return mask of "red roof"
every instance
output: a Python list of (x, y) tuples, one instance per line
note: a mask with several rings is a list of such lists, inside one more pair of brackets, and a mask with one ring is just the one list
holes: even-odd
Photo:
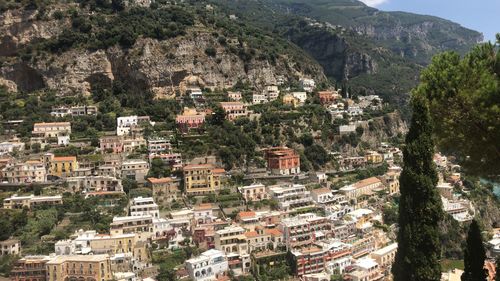
[(281, 231), (275, 228), (273, 229), (267, 229), (266, 228), (265, 233), (273, 236), (281, 236), (284, 234)]
[(365, 186), (377, 183), (381, 183), (380, 179), (379, 179), (376, 177), (372, 177), (356, 182), (354, 185), (355, 188), (361, 188)]
[(244, 218), (255, 217), (256, 215), (256, 213), (252, 211), (247, 211), (249, 212), (241, 211), (243, 212), (239, 212), (238, 215), (240, 218)]
[(155, 184), (158, 183), (166, 183), (174, 181), (172, 180), (173, 179), (168, 177), (164, 178), (155, 178), (154, 177), (146, 179), (151, 183)]
[(259, 234), (255, 231), (248, 231), (250, 232), (245, 232), (244, 235), (248, 238), (253, 238), (259, 236)]
[(76, 156), (66, 156), (62, 157), (55, 157), (54, 156), (53, 161), (76, 161)]

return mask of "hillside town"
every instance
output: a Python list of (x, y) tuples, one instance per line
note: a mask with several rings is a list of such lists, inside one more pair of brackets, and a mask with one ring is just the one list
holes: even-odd
[[(262, 118), (257, 107), (274, 101), (295, 110), (315, 100), (338, 122), (335, 133), (339, 137), (355, 137), (373, 122), (365, 112), (375, 115), (385, 109), (384, 101), (376, 94), (352, 98), (336, 89), (317, 90), (313, 79), (300, 79), (300, 91), (291, 91), (280, 85), (270, 85), (244, 99), (241, 92), (227, 90), (225, 100), (212, 107), (207, 106), (207, 91), (192, 85), (185, 94), (192, 101), (175, 118), (176, 130), (152, 134), (156, 125), (150, 116), (117, 116), (115, 131), (101, 131), (98, 138), (86, 139), (72, 133), (75, 120), (98, 114), (99, 108), (90, 105), (52, 108), (50, 115), (56, 121), (35, 122), (28, 140), (24, 141), (17, 137), (23, 120), (4, 120), (5, 136), (11, 138), (0, 143), (3, 208), (14, 217), (23, 216), (18, 227), (33, 230), (33, 234), (11, 231), (0, 244), (2, 257), (13, 257), (9, 280), (122, 280), (126, 281), (147, 280), (306, 280), (310, 281), (339, 280), (365, 281), (388, 280), (397, 249), (395, 216), (399, 191), (402, 157), (401, 144), (380, 139), (377, 146), (359, 151), (326, 151), (333, 164), (303, 171), (303, 158), (297, 149), (284, 144), (257, 148), (263, 164), (229, 169), (220, 155), (185, 154), (180, 144), (183, 140), (207, 138), (204, 126), (222, 116), (228, 123)], [(468, 190), (462, 181), (461, 167), (445, 155), (437, 153), (433, 158), (439, 174), (438, 188), (445, 211), (458, 223), (471, 222), (477, 210), (472, 202), (461, 195)], [(490, 259), (500, 255), (500, 230), (488, 243)], [(443, 273), (443, 280), (452, 280), (455, 271)], [(43, 231), (34, 232), (37, 227), (46, 227)], [(40, 220), (48, 225), (39, 226)]]

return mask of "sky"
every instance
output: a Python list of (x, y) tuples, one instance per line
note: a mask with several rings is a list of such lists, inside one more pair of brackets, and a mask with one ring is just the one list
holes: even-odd
[(496, 33), (500, 33), (500, 0), (360, 0), (368, 5), (384, 11), (402, 11), (436, 16), (456, 22), (463, 26), (483, 33), (484, 39), (494, 41)]

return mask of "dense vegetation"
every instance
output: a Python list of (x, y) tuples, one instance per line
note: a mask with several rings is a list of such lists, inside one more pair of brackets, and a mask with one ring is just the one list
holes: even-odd
[[(193, 16), (186, 10), (178, 6), (164, 6), (154, 9), (142, 7), (133, 7), (126, 10), (123, 1), (80, 1), (81, 10), (71, 9), (65, 13), (57, 10), (52, 16), (57, 20), (63, 22), (67, 16), (71, 23), (71, 29), (64, 29), (62, 33), (56, 37), (45, 40), (25, 49), (24, 57), (37, 50), (42, 51), (61, 52), (80, 47), (92, 50), (108, 48), (118, 44), (126, 48), (131, 47), (139, 36), (163, 40), (184, 34), (187, 26), (193, 25)], [(88, 9), (94, 12), (89, 16), (83, 9)]]

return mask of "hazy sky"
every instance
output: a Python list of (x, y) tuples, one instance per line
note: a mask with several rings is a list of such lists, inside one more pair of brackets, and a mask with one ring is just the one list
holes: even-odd
[(483, 33), (485, 40), (495, 41), (495, 33), (500, 33), (500, 0), (360, 0), (370, 6), (375, 7), (381, 10), (390, 11), (403, 11), (436, 16), (457, 22), (463, 26)]

